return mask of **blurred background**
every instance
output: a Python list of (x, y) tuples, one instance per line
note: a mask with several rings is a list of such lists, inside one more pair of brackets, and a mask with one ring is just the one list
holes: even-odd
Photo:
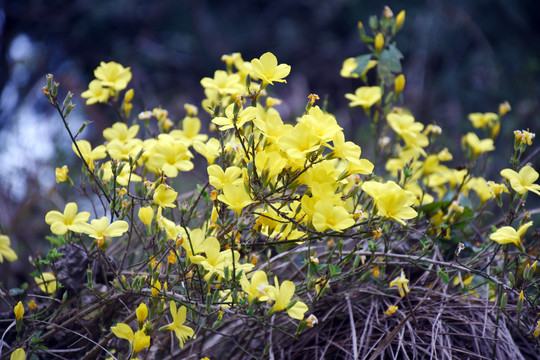
[[(293, 66), (287, 85), (278, 85), (271, 91), (286, 103), (279, 108), (285, 119), (291, 120), (303, 111), (309, 93), (328, 96), (328, 108), (337, 118), (351, 140), (358, 140), (368, 158), (371, 147), (360, 135), (368, 125), (361, 109), (349, 107), (344, 95), (360, 86), (359, 80), (341, 78), (338, 73), (345, 58), (366, 53), (358, 38), (356, 27), (359, 20), (367, 24), (370, 14), (380, 15), (383, 5), (389, 5), (396, 15), (402, 9), (406, 10), (405, 26), (395, 40), (404, 55), (403, 66), (407, 81), (404, 94), (404, 103), (420, 122), (441, 124), (444, 132), (443, 140), (454, 152), (454, 165), (459, 165), (461, 134), (472, 129), (466, 115), (472, 112), (497, 112), (498, 104), (506, 100), (512, 105), (512, 112), (504, 118), (500, 136), (496, 142), (495, 166), (488, 167), (488, 177), (499, 179), (498, 171), (507, 165), (513, 142), (513, 129), (528, 129), (540, 133), (540, 8), (537, 0), (507, 1), (500, 0), (404, 1), (312, 0), (243, 0), (231, 2), (214, 0), (119, 1), (3, 0), (0, 11), (0, 231), (9, 235), (21, 261), (0, 264), (0, 280), (9, 288), (27, 279), (28, 255), (43, 252), (48, 246), (45, 236), (50, 233), (43, 216), (51, 209), (61, 209), (74, 195), (66, 183), (55, 185), (54, 167), (73, 164), (70, 174), (77, 183), (75, 158), (61, 120), (42, 94), (46, 73), (52, 73), (60, 84), (60, 98), (71, 89), (77, 106), (70, 117), (70, 125), (75, 132), (84, 121), (93, 121), (82, 137), (100, 141), (102, 130), (117, 120), (111, 110), (102, 104), (87, 107), (79, 95), (86, 89), (100, 61), (115, 61), (132, 68), (135, 93), (133, 117), (142, 110), (160, 106), (169, 110), (169, 117), (177, 122), (185, 116), (183, 105), (187, 102), (199, 105), (204, 95), (199, 79), (225, 67), (219, 58), (226, 53), (241, 52), (246, 61), (271, 50), (279, 61)], [(201, 110), (204, 131), (208, 129), (209, 117)]]

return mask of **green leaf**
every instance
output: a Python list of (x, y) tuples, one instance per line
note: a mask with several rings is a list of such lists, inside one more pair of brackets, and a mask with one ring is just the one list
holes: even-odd
[(448, 284), (449, 280), (449, 276), (448, 275), (443, 269), (439, 269), (437, 272), (438, 275), (445, 284)]
[(390, 44), (387, 49), (382, 51), (379, 60), (379, 66), (386, 66), (391, 72), (398, 73), (402, 71), (401, 60), (404, 57), (394, 44)]
[(357, 67), (356, 68), (351, 74), (356, 74), (360, 76), (366, 69), (371, 59), (371, 54), (365, 54), (367, 55), (362, 55), (355, 58), (355, 62), (357, 63)]
[(329, 265), (330, 274), (332, 277), (341, 273), (341, 269), (337, 266), (330, 264)]

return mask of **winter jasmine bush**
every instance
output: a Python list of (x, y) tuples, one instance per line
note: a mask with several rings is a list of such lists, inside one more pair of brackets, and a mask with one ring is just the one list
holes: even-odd
[[(166, 109), (158, 107), (133, 114), (134, 89), (130, 89), (131, 69), (115, 62), (100, 62), (88, 89), (81, 94), (88, 106), (111, 106), (117, 115), (96, 145), (82, 139), (86, 125), (74, 132), (68, 119), (75, 106), (71, 92), (61, 101), (59, 85), (50, 74), (42, 91), (63, 122), (84, 172), (79, 184), (69, 178), (67, 166), (55, 169), (58, 185), (74, 188), (63, 209), (50, 209), (44, 220), (50, 227), (52, 248), (46, 256), (33, 259), (35, 283), (27, 285), (21, 293), (2, 291), (14, 311), (3, 333), (1, 352), (13, 358), (48, 358), (60, 353), (83, 359), (105, 358), (130, 359), (223, 357), (238, 358), (275, 358), (279, 344), (306, 338), (330, 321), (328, 298), (345, 302), (351, 325), (347, 327), (351, 359), (408, 350), (390, 345), (408, 321), (418, 333), (426, 327), (422, 313), (443, 299), (490, 307), (489, 347), (477, 348), (475, 354), (497, 357), (506, 350), (498, 348), (499, 329), (512, 329), (534, 344), (540, 331), (536, 232), (527, 231), (534, 225), (526, 197), (539, 195), (538, 175), (531, 162), (538, 151), (530, 151), (535, 135), (529, 130), (516, 130), (514, 151), (508, 164), (499, 164), (500, 177), (486, 179), (482, 173), (510, 105), (502, 102), (497, 113), (474, 113), (469, 116), (473, 130), (464, 135), (461, 148), (447, 149), (437, 143), (445, 127), (418, 122), (402, 102), (407, 80), (401, 72), (402, 56), (394, 39), (406, 20), (404, 10), (396, 16), (386, 7), (381, 17), (371, 16), (368, 29), (358, 23), (359, 37), (370, 52), (344, 60), (341, 76), (353, 78), (359, 86), (352, 94), (330, 94), (348, 98), (351, 107), (361, 107), (367, 121), (358, 124), (373, 132), (374, 144), (357, 144), (348, 140), (335, 116), (328, 112), (316, 94), (306, 94), (306, 110), (290, 123), (281, 117), (278, 107), (282, 100), (271, 97), (274, 86), (286, 86), (287, 76), (295, 69), (270, 52), (246, 62), (238, 52), (222, 56), (226, 68), (200, 80), (206, 96), (200, 107), (185, 103), (186, 116), (177, 123)], [(392, 325), (384, 341), (359, 347), (351, 299), (362, 305), (362, 291), (378, 301), (377, 321)], [(185, 174), (205, 165), (207, 177), (189, 193), (177, 191)], [(0, 235), (0, 260), (18, 261), (7, 235)], [(201, 116), (211, 119), (211, 135), (201, 133)], [(452, 164), (453, 154), (463, 150), (467, 162), (459, 166)], [(361, 146), (374, 146), (373, 159), (363, 158)]]

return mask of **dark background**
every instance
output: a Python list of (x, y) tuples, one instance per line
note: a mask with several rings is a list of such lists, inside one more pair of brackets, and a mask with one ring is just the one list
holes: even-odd
[[(43, 249), (48, 228), (44, 222), (44, 214), (51, 209), (63, 209), (65, 202), (74, 200), (67, 185), (54, 183), (54, 168), (74, 161), (67, 135), (40, 91), (47, 73), (53, 73), (61, 85), (60, 94), (73, 90), (77, 106), (71, 119), (73, 130), (89, 118), (94, 122), (85, 133), (86, 138), (99, 138), (102, 129), (116, 121), (112, 112), (104, 105), (86, 106), (80, 95), (87, 87), (100, 61), (115, 61), (132, 68), (135, 93), (134, 114), (160, 105), (169, 110), (171, 119), (179, 121), (185, 114), (183, 106), (187, 101), (199, 106), (204, 94), (199, 79), (225, 67), (220, 60), (222, 54), (240, 51), (246, 61), (272, 50), (279, 62), (293, 66), (287, 85), (277, 84), (273, 94), (285, 100), (279, 111), (288, 121), (300, 114), (310, 92), (328, 97), (330, 110), (345, 129), (349, 140), (358, 140), (368, 158), (371, 144), (364, 143), (367, 123), (361, 109), (350, 109), (344, 95), (360, 85), (359, 81), (338, 77), (343, 60), (366, 52), (357, 35), (356, 26), (358, 19), (367, 25), (370, 14), (380, 15), (384, 2), (341, 0), (319, 1), (310, 0), (238, 1), (105, 1), (13, 0), (3, 2), (0, 16), (0, 229), (11, 236), (12, 245), (23, 261), (0, 265), (0, 273), (10, 272), (20, 278), (9, 285), (18, 284), (27, 265), (25, 257)], [(460, 151), (461, 134), (472, 129), (466, 114), (473, 112), (497, 111), (498, 103), (508, 99), (513, 111), (503, 119), (501, 135), (496, 142), (495, 166), (488, 167), (488, 175), (497, 180), (500, 169), (507, 166), (512, 146), (514, 129), (540, 130), (539, 100), (540, 88), (540, 14), (538, 0), (511, 1), (411, 1), (387, 1), (395, 15), (403, 8), (407, 12), (404, 28), (397, 38), (398, 46), (405, 56), (403, 63), (406, 80), (404, 103), (420, 122), (440, 124), (444, 132), (442, 140), (455, 154), (454, 166), (463, 160)], [(201, 118), (207, 130), (208, 116), (201, 110)]]

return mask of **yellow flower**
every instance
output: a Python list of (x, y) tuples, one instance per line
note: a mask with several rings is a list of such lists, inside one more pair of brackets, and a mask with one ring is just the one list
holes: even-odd
[(26, 355), (24, 349), (20, 348), (18, 348), (11, 354), (10, 359), (11, 360), (24, 360), (26, 359)]
[(190, 160), (193, 156), (184, 142), (176, 140), (169, 134), (161, 134), (152, 149), (151, 154), (147, 162), (147, 165), (152, 171), (159, 172), (163, 171), (167, 177), (176, 177), (179, 171), (189, 171), (193, 169), (194, 165)]
[(535, 138), (535, 134), (525, 130), (516, 130), (514, 131), (515, 139), (516, 143), (523, 144), (532, 145), (532, 140)]
[[(151, 293), (154, 297), (158, 295), (162, 288), (161, 284), (159, 280), (155, 280), (157, 281), (152, 281), (151, 288)], [(155, 267), (155, 265), (152, 266)], [(161, 264), (160, 265), (161, 267)]]
[(416, 196), (411, 192), (403, 189), (393, 181), (389, 181), (386, 183), (380, 183), (373, 181), (369, 181), (362, 184), (362, 189), (369, 195), (374, 198), (378, 213), (382, 216), (393, 219), (404, 225), (406, 224), (404, 220), (411, 219), (418, 215), (416, 211), (410, 206), (416, 202)]
[(198, 141), (193, 141), (193, 146), (194, 150), (200, 154), (205, 157), (209, 165), (213, 164), (215, 159), (219, 156), (221, 150), (221, 146), (218, 139), (212, 138), (205, 143)]
[(529, 227), (534, 223), (531, 221), (520, 226), (517, 231), (513, 227), (509, 226), (505, 226), (500, 228), (495, 232), (490, 235), (490, 239), (500, 244), (504, 244), (513, 243), (516, 247), (521, 248), (521, 239), (526, 232)]
[(29, 301), (28, 306), (28, 307), (31, 312), (35, 311), (38, 307), (33, 299)]
[(19, 321), (23, 318), (24, 312), (24, 308), (21, 301), (20, 300), (14, 308), (14, 313), (17, 321)]
[(139, 324), (139, 327), (141, 327), (143, 323), (146, 319), (148, 315), (148, 309), (145, 303), (140, 303), (135, 312), (136, 312), (137, 319)]
[(276, 276), (274, 279), (275, 286), (272, 289), (271, 295), (271, 299), (275, 301), (274, 305), (271, 309), (271, 312), (275, 312), (279, 311), (286, 310), (290, 317), (295, 319), (302, 320), (304, 316), (304, 314), (308, 309), (307, 305), (301, 301), (297, 301), (293, 306), (289, 307), (289, 303), (290, 303), (295, 292), (295, 284), (291, 281), (285, 281), (280, 285)]
[(534, 334), (535, 338), (536, 337), (540, 336), (540, 320), (538, 320), (536, 327), (533, 334)]
[(84, 228), (83, 224), (87, 222), (90, 216), (90, 212), (85, 212), (77, 213), (78, 207), (76, 203), (72, 202), (66, 204), (63, 214), (58, 211), (49, 211), (46, 215), (45, 222), (51, 226), (51, 232), (56, 235), (63, 235), (70, 231), (76, 232), (78, 233), (83, 232)]
[(288, 76), (291, 70), (290, 66), (286, 64), (278, 64), (277, 59), (271, 52), (267, 52), (258, 59), (254, 59), (251, 61), (252, 71), (252, 75), (254, 79), (261, 79), (263, 83), (263, 87), (268, 84), (273, 84), (274, 81), (279, 82), (287, 82), (283, 79)]
[(240, 283), (244, 292), (248, 294), (248, 301), (252, 301), (254, 298), (258, 301), (267, 301), (269, 298), (270, 287), (268, 283), (267, 276), (265, 272), (260, 270), (253, 273), (249, 281), (245, 275), (240, 279)]
[(539, 175), (531, 166), (525, 166), (518, 173), (513, 170), (509, 169), (505, 169), (500, 172), (501, 175), (510, 181), (511, 186), (517, 193), (522, 194), (526, 193), (527, 191), (531, 191), (540, 196), (540, 185), (533, 183), (538, 179)]
[(225, 171), (218, 165), (212, 165), (208, 166), (207, 170), (209, 177), (209, 183), (217, 189), (219, 190), (222, 189), (225, 184), (240, 184), (244, 181), (241, 176), (242, 175), (242, 171), (239, 167), (231, 166), (225, 169)]
[[(102, 145), (97, 146), (96, 148), (92, 150), (91, 145), (88, 141), (84, 140), (80, 140), (76, 142), (79, 149), (84, 159), (87, 163), (91, 171), (95, 170), (94, 169), (94, 160), (102, 159), (106, 157), (106, 147)], [(78, 157), (79, 153), (76, 148), (74, 143), (71, 147)]]
[(46, 294), (50, 294), (54, 293), (57, 287), (56, 279), (53, 273), (51, 272), (45, 272), (41, 274), (41, 277), (35, 277), (34, 279), (39, 288)]
[(86, 104), (89, 105), (94, 104), (98, 102), (103, 103), (107, 102), (110, 94), (110, 90), (106, 87), (98, 80), (92, 80), (89, 85), (89, 89), (85, 91), (80, 96), (87, 99)]
[(225, 113), (226, 117), (215, 117), (211, 122), (219, 126), (219, 130), (223, 131), (234, 128), (234, 124), (239, 129), (243, 127), (244, 124), (254, 119), (256, 116), (257, 111), (255, 107), (251, 106), (244, 108), (241, 107), (235, 116), (234, 111), (235, 104), (231, 104), (225, 109)]
[(482, 139), (481, 141), (475, 133), (469, 132), (464, 136), (462, 141), (466, 145), (472, 150), (472, 156), (476, 156), (486, 152), (496, 150), (493, 143), (493, 139)]
[(108, 62), (110, 63), (101, 62), (99, 67), (94, 70), (94, 76), (101, 82), (102, 86), (106, 86), (113, 90), (118, 91), (125, 89), (127, 85), (131, 79), (132, 75), (129, 67), (125, 68), (121, 65), (115, 62)]
[(190, 338), (194, 336), (194, 330), (187, 326), (183, 325), (186, 319), (186, 314), (187, 310), (185, 306), (181, 306), (177, 311), (177, 307), (174, 301), (170, 301), (170, 310), (173, 320), (173, 322), (159, 329), (161, 331), (174, 331), (176, 336), (179, 341), (180, 347), (183, 348), (185, 341)]
[(215, 90), (221, 95), (233, 95), (241, 93), (245, 87), (241, 83), (241, 77), (237, 74), (229, 74), (225, 71), (221, 70), (217, 70), (214, 74), (214, 78), (204, 77), (200, 82), (204, 88), (209, 89)]
[(153, 196), (154, 203), (161, 207), (169, 207), (173, 208), (177, 206), (172, 202), (176, 201), (178, 193), (166, 185), (161, 183), (155, 190)]
[[(343, 63), (342, 68), (340, 72), (341, 77), (352, 78), (357, 78), (360, 76), (359, 74), (354, 72), (358, 66), (358, 62), (357, 64), (355, 57), (350, 57), (352, 58), (347, 58)], [(377, 65), (377, 61), (375, 60), (369, 60), (368, 64), (364, 70), (361, 75), (362, 75), (366, 74), (368, 70), (369, 70)]]
[(391, 281), (389, 287), (397, 286), (401, 297), (405, 297), (405, 292), (410, 292), (408, 285), (409, 280), (405, 277), (403, 270), (402, 270), (400, 276), (395, 278), (392, 282)]
[(111, 329), (115, 336), (119, 338), (127, 340), (131, 342), (133, 340), (134, 336), (133, 330), (132, 330), (130, 326), (124, 323), (119, 323), (115, 326), (111, 327)]
[(398, 306), (394, 305), (390, 305), (386, 311), (383, 313), (388, 317), (393, 315), (398, 309)]
[(370, 87), (360, 87), (356, 89), (355, 94), (348, 93), (344, 96), (351, 101), (349, 105), (350, 107), (361, 106), (365, 109), (368, 109), (380, 100), (382, 95), (380, 87), (376, 86)]
[(154, 211), (151, 206), (145, 206), (147, 207), (142, 207), (139, 209), (138, 216), (139, 218), (143, 223), (144, 224), (150, 227), (154, 216)]
[(134, 355), (141, 351), (142, 350), (149, 347), (150, 345), (150, 340), (151, 340), (150, 336), (146, 334), (144, 330), (139, 330), (134, 334), (133, 341), (133, 347)]
[(388, 123), (396, 133), (402, 137), (408, 147), (415, 149), (422, 148), (428, 145), (429, 141), (426, 135), (422, 133), (424, 126), (422, 123), (416, 122), (413, 116), (405, 113), (391, 113), (387, 115)]
[(240, 214), (243, 208), (255, 202), (251, 198), (249, 194), (246, 190), (243, 183), (237, 184), (229, 184), (223, 184), (223, 194), (218, 196), (218, 200), (228, 205), (228, 208), (234, 210), (238, 214)]
[(468, 117), (472, 124), (474, 128), (484, 128), (491, 125), (493, 123), (498, 119), (498, 115), (494, 113), (489, 112), (487, 113), (471, 113)]
[(61, 167), (63, 168), (56, 168), (55, 170), (56, 182), (59, 183), (67, 181), (68, 177), (68, 167), (65, 165)]
[(340, 232), (354, 225), (355, 222), (351, 214), (342, 206), (337, 206), (328, 200), (318, 200), (314, 207), (313, 219), (312, 221), (313, 225), (317, 231), (324, 231), (328, 229), (331, 229), (335, 231)]
[(134, 125), (128, 128), (126, 124), (122, 122), (116, 122), (109, 128), (103, 129), (103, 135), (108, 141), (117, 140), (124, 142), (135, 138), (139, 130), (139, 125)]
[(14, 250), (13, 251), (10, 247), (10, 240), (8, 236), (0, 234), (0, 263), (2, 263), (4, 258), (5, 257), (8, 261), (12, 262), (18, 259), (18, 257)]
[(126, 221), (120, 220), (115, 221), (109, 224), (109, 219), (105, 216), (99, 219), (93, 219), (90, 224), (86, 223), (82, 224), (83, 229), (82, 231), (91, 237), (95, 239), (97, 244), (100, 249), (105, 245), (108, 245), (108, 239), (112, 237), (118, 237), (122, 235), (129, 229), (129, 225)]

